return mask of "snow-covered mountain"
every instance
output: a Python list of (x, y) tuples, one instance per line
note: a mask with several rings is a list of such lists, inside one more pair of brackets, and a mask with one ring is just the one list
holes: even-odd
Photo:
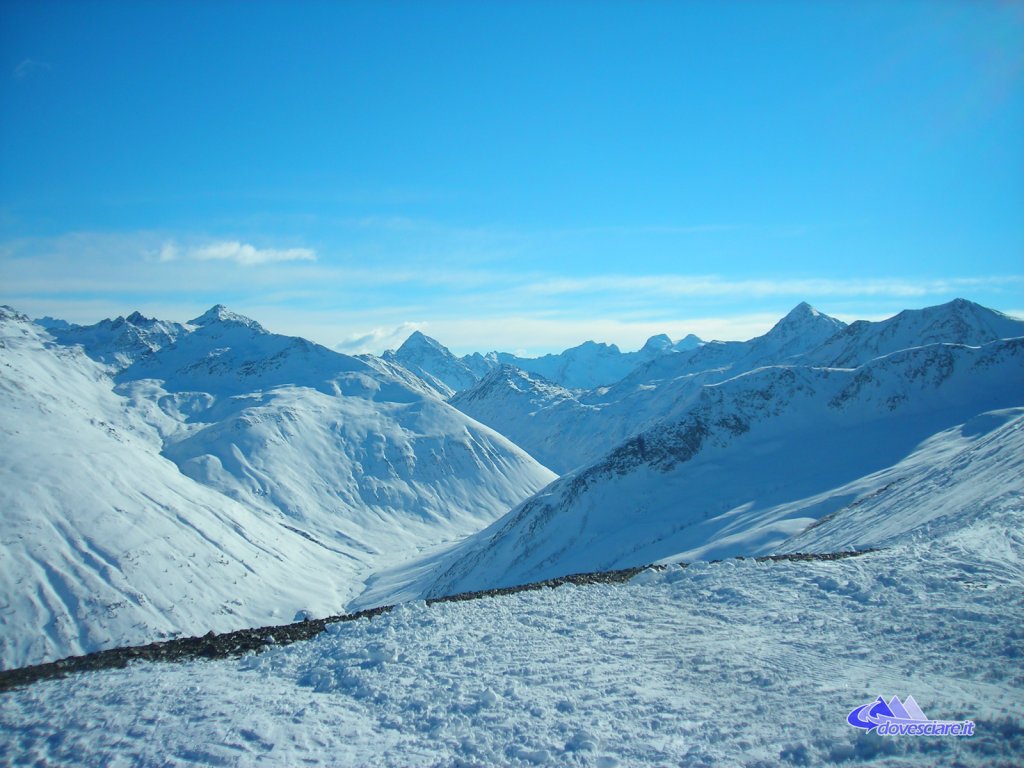
[(1024, 322), (965, 299), (956, 299), (946, 304), (920, 309), (907, 309), (891, 318), (879, 322), (857, 321), (834, 335), (807, 355), (808, 362), (839, 367), (853, 367), (878, 356), (910, 347), (942, 342), (977, 345), (996, 339), (1024, 336)]
[(706, 342), (684, 351), (659, 355), (612, 385), (587, 391), (562, 391), (553, 396), (548, 386), (535, 386), (529, 397), (521, 396), (526, 379), (519, 377), (513, 387), (507, 377), (492, 379), (456, 396), (451, 402), (465, 412), (507, 436), (554, 470), (563, 474), (595, 460), (623, 440), (685, 411), (702, 387), (764, 366), (792, 364), (848, 367), (868, 361), (882, 354), (924, 344), (942, 342), (976, 345), (997, 339), (1024, 336), (1024, 323), (962, 299), (923, 310), (909, 310), (882, 322), (859, 321), (850, 327), (802, 302), (765, 334), (745, 342)]
[(618, 381), (639, 367), (668, 354), (690, 351), (704, 343), (692, 333), (676, 343), (664, 334), (651, 337), (639, 351), (622, 353), (616, 345), (588, 341), (560, 353), (530, 358), (503, 352), (476, 353), (458, 358), (442, 344), (418, 331), (414, 331), (397, 351), (385, 351), (382, 357), (385, 361), (402, 365), (432, 387), (437, 393), (446, 398), (469, 389), (495, 369), (504, 366), (511, 366), (543, 378), (549, 382), (570, 390), (587, 390)]
[(118, 317), (112, 320), (108, 319), (91, 326), (60, 324), (58, 320), (46, 327), (57, 340), (66, 345), (80, 344), (95, 360), (120, 368), (126, 367), (135, 361), (173, 342), (188, 330), (181, 324), (143, 317), (138, 311), (126, 317)]
[[(0, 667), (121, 643), (287, 621), (296, 616), (651, 562), (691, 561), (692, 566), (645, 570), (627, 584), (551, 589), (432, 605), (414, 601), (369, 620), (335, 622), (314, 639), (229, 660), (130, 665), (6, 691), (0, 699), (0, 754), (44, 764), (154, 764), (173, 759), (207, 764), (838, 765), (880, 760), (901, 764), (1013, 765), (1024, 747), (1018, 701), (1024, 559), (1024, 323), (960, 301), (847, 328), (802, 304), (760, 339), (680, 349), (655, 336), (656, 362), (614, 384), (580, 392), (484, 355), (462, 359), (481, 381), (451, 400), (492, 420), (508, 413), (532, 414), (521, 437), (553, 452), (603, 437), (612, 447), (541, 489), (552, 476), (506, 441), (445, 403), (424, 377), (389, 359), (345, 357), (303, 340), (275, 335), (222, 307), (163, 333), (141, 316), (49, 332), (4, 307), (0, 315)], [(972, 721), (974, 736), (927, 739), (862, 733), (845, 719), (854, 708), (898, 693), (938, 720)], [(692, 562), (741, 555), (865, 549), (880, 550), (839, 560)], [(540, 489), (484, 530), (459, 540), (529, 491)], [(969, 665), (949, 648), (972, 648)]]
[(0, 314), (0, 385), (4, 394), (0, 409), (0, 505), (5, 509), (4, 554), (0, 571), (7, 607), (0, 614), (0, 664), (11, 666), (179, 632), (197, 633), (289, 620), (297, 611), (338, 612), (371, 570), (479, 529), (555, 477), (518, 447), (436, 398), (369, 364), (300, 339), (270, 334), (257, 323), (218, 306), (184, 326), (163, 325), (136, 315), (72, 331), (68, 345), (9, 309)]
[(817, 347), (845, 325), (802, 302), (766, 334), (746, 342), (701, 342), (691, 335), (676, 345), (666, 336), (652, 338), (645, 346), (648, 361), (632, 370), (618, 382), (584, 392), (556, 387), (534, 375), (504, 373), (487, 377), (472, 388), (451, 398), (452, 405), (510, 438), (545, 465), (560, 473), (567, 472), (599, 458), (616, 444), (666, 418), (674, 417), (684, 410), (703, 385), (767, 364), (782, 363)]
[(557, 472), (564, 472), (578, 465), (580, 456), (594, 450), (595, 437), (587, 416), (588, 407), (581, 403), (572, 391), (511, 365), (504, 364), (494, 369), (472, 388), (457, 394), (448, 401), (451, 405), (480, 422), (491, 425), (515, 443), (523, 447), (541, 463)]
[[(921, 455), (922, 446), (941, 433), (954, 442), (982, 434), (970, 425), (999, 419), (988, 412), (1024, 406), (1024, 339), (1010, 339), (981, 345), (933, 344), (892, 353), (854, 369), (783, 366), (764, 367), (703, 387), (682, 418), (668, 420), (625, 441), (594, 463), (566, 475), (492, 525), (422, 568), (378, 576), (369, 595), (386, 594), (389, 582), (401, 595), (433, 595), (520, 583), (569, 573), (632, 566), (665, 558), (694, 559), (769, 552), (817, 520), (884, 489), (893, 479), (931, 470), (940, 455), (955, 463), (960, 445)], [(1009, 474), (1001, 492), (1024, 492), (1023, 472)]]
[(526, 358), (500, 352), (495, 355), (500, 363), (514, 366), (530, 373), (539, 375), (568, 389), (591, 389), (616, 382), (641, 365), (673, 350), (672, 342), (667, 336), (661, 335), (650, 338), (638, 352), (624, 353), (615, 345), (588, 341), (557, 354), (550, 354), (535, 358)]
[(414, 331), (396, 351), (386, 351), (382, 357), (387, 361), (398, 363), (421, 378), (437, 391), (441, 396), (446, 398), (459, 391), (469, 388), (480, 378), (479, 374), (464, 361), (459, 359), (440, 343), (419, 331)]
[[(776, 323), (766, 334), (743, 342), (733, 341), (713, 341), (694, 346), (685, 354), (658, 357), (636, 370), (609, 389), (606, 396), (616, 399), (639, 388), (649, 389), (661, 382), (682, 376), (717, 371), (722, 378), (766, 365), (789, 363), (814, 350), (845, 328), (845, 323), (821, 312), (803, 301)], [(991, 336), (988, 340), (1003, 336)]]

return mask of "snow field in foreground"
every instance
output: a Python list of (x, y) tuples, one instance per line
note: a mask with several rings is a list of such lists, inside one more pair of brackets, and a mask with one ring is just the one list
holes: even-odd
[[(861, 557), (832, 562), (727, 562), (641, 574), (629, 585), (562, 588), (452, 604), (408, 604), (375, 619), (334, 625), (315, 640), (233, 660), (133, 667), (47, 682), (0, 696), (0, 757), (7, 764), (162, 765), (270, 765), (417, 766), (421, 765), (748, 766), (869, 763), (889, 765), (1015, 765), (1024, 754), (1024, 534), (1024, 508), (1017, 499), (929, 542), (908, 543)], [(845, 723), (849, 711), (880, 696), (913, 696), (931, 719), (976, 721), (973, 738), (884, 737), (860, 733)]]

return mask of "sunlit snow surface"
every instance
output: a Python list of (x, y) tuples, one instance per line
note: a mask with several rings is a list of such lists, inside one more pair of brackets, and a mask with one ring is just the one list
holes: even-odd
[[(228, 661), (138, 665), (124, 670), (92, 673), (0, 695), (0, 756), (12, 764), (430, 766), (434, 765), (723, 766), (816, 765), (870, 762), (885, 765), (1015, 765), (1024, 752), (1024, 532), (1024, 507), (1018, 499), (933, 520), (927, 534), (858, 558), (832, 562), (726, 562), (641, 574), (629, 585), (561, 588), (465, 603), (409, 604), (376, 619), (336, 625), (312, 641)], [(913, 696), (931, 719), (973, 719), (977, 734), (969, 738), (886, 737), (858, 732), (845, 722), (849, 711), (880, 696)]]
[(254, 322), (217, 306), (185, 328), (133, 316), (64, 332), (66, 344), (10, 309), (0, 308), (0, 666), (10, 668), (127, 644), (290, 621), (296, 614), (322, 616), (340, 612), (374, 569), (475, 532), (555, 477), (504, 438), (395, 375), (299, 339), (270, 334)]

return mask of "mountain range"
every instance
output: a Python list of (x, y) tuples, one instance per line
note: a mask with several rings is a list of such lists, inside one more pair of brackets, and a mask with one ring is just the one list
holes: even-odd
[(382, 564), (400, 561), (426, 547), (472, 534), (555, 477), (519, 448), (412, 382), (305, 340), (269, 333), (257, 323), (218, 306), (187, 324), (164, 323), (136, 314), (91, 326), (46, 330), (6, 307), (0, 315), (3, 460), (0, 464), (0, 505), (5, 511), (0, 584), (7, 603), (0, 615), (0, 661), (10, 667), (175, 634), (231, 629), (335, 612), (360, 591), (363, 578)]
[(884, 536), (913, 536), (953, 503), (977, 506), (1023, 493), (1018, 446), (1024, 415), (1024, 322), (960, 299), (880, 321), (845, 323), (801, 303), (764, 335), (741, 343), (653, 337), (636, 353), (593, 342), (534, 360), (496, 352), (459, 357), (418, 331), (393, 353), (349, 357), (303, 339), (276, 334), (219, 304), (186, 324), (148, 318), (137, 312), (87, 327), (0, 310), (0, 503), (6, 511), (0, 579), (6, 603), (0, 611), (0, 665), (12, 667), (120, 644), (266, 624), (390, 602), (648, 563), (875, 545)]

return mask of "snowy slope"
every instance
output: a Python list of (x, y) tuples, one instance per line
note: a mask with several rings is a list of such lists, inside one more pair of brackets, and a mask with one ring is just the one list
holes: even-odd
[[(12, 763), (48, 765), (396, 766), (716, 766), (727, 767), (884, 765), (890, 768), (949, 765), (1010, 768), (1024, 752), (1020, 618), (1024, 613), (1024, 507), (1019, 503), (966, 511), (931, 537), (855, 558), (831, 562), (730, 562), (642, 574), (629, 585), (560, 588), (460, 603), (405, 606), (373, 619), (335, 625), (316, 639), (235, 660), (139, 665), (42, 683), (0, 695), (0, 752)], [(912, 696), (929, 718), (975, 722), (972, 737), (882, 736), (853, 729), (845, 720), (854, 707), (895, 695)]]
[(252, 321), (233, 315), (191, 322), (198, 329), (120, 373), (120, 392), (141, 393), (178, 421), (179, 431), (166, 433), (164, 453), (190, 477), (248, 505), (302, 523), (303, 530), (325, 542), (340, 538), (361, 552), (373, 555), (410, 549), (474, 532), (554, 477), (509, 441), (439, 400), (361, 360), (342, 355), (305, 340), (268, 333)]
[(870, 480), (876, 490), (860, 496), (779, 546), (777, 552), (823, 552), (920, 543), (956, 530), (963, 520), (983, 516), (989, 508), (1024, 506), (1024, 409), (1019, 407), (986, 412), (924, 441), (910, 457)]
[[(502, 437), (430, 395), (373, 366), (300, 339), (270, 334), (255, 322), (217, 306), (161, 346), (138, 348), (121, 342), (134, 337), (117, 321), (76, 336), (76, 346), (63, 346), (23, 318), (4, 314), (3, 388), (13, 394), (3, 402), (3, 503), (20, 522), (4, 550), (4, 578), (24, 595), (5, 617), (3, 663), (16, 665), (122, 642), (142, 642), (165, 632), (244, 626), (292, 616), (295, 611), (336, 612), (361, 588), (361, 580), (374, 568), (478, 530), (555, 477)], [(186, 568), (193, 553), (204, 565), (224, 560), (256, 577), (231, 616), (223, 606), (236, 597), (235, 576), (213, 588), (203, 580), (174, 582), (163, 592), (163, 570)], [(182, 618), (166, 607), (192, 600), (196, 603)], [(79, 344), (93, 357), (116, 362), (104, 367), (86, 357)], [(117, 621), (106, 622), (107, 605), (116, 605)], [(117, 584), (113, 597), (104, 593), (103, 580)], [(160, 536), (160, 546), (148, 544), (150, 533)]]
[(137, 643), (179, 633), (194, 634), (292, 618), (297, 610), (332, 611), (350, 594), (354, 571), (350, 558), (317, 545), (182, 475), (160, 452), (161, 440), (113, 392), (103, 369), (76, 349), (55, 345), (41, 329), (5, 309), (0, 309), (0, 430), (3, 459), (0, 463), (0, 503), (4, 520), (0, 558), (0, 665), (6, 668), (124, 643)]
[[(525, 358), (506, 353), (497, 353), (499, 362), (536, 374), (569, 389), (590, 389), (600, 385), (613, 383), (629, 373), (640, 362), (634, 354), (623, 354), (616, 345), (588, 341), (557, 354), (551, 354), (536, 358)], [(652, 350), (645, 345), (645, 354), (658, 354), (661, 350)]]
[[(392, 586), (398, 595), (441, 594), (520, 583), (569, 573), (638, 565), (667, 557), (704, 558), (769, 552), (816, 520), (884, 487), (894, 474), (885, 472), (906, 461), (924, 472), (935, 456), (914, 456), (924, 441), (989, 411), (1024, 405), (1024, 339), (993, 342), (980, 347), (941, 344), (915, 348), (883, 357), (857, 369), (825, 369), (787, 366), (763, 368), (703, 388), (684, 418), (664, 423), (630, 439), (597, 462), (563, 477), (486, 529), (425, 566), (410, 565), (376, 577), (363, 601), (380, 599)], [(1011, 474), (1011, 488), (1021, 489), (1023, 472)]]
[(576, 394), (539, 376), (510, 365), (502, 364), (488, 374), (472, 388), (457, 394), (448, 401), (451, 405), (480, 422), (489, 425), (526, 450), (541, 463), (559, 473), (574, 469), (589, 452), (600, 451), (599, 443), (604, 441), (591, 430), (592, 409), (578, 401)]
[(446, 398), (459, 391), (469, 388), (479, 379), (479, 375), (465, 362), (453, 355), (444, 345), (416, 330), (406, 340), (398, 350), (385, 352), (383, 357), (386, 361), (399, 364), (418, 376), (433, 387), (441, 396)]
[(692, 334), (675, 343), (665, 334), (651, 337), (639, 351), (622, 353), (616, 345), (588, 341), (557, 354), (551, 354), (536, 358), (527, 358), (504, 352), (476, 353), (458, 358), (438, 341), (416, 330), (397, 351), (386, 351), (382, 357), (385, 361), (401, 365), (431, 386), (437, 393), (446, 398), (469, 389), (500, 366), (511, 366), (540, 377), (549, 382), (567, 389), (589, 389), (614, 383), (641, 366), (664, 355), (693, 350), (703, 342)]
[(797, 306), (766, 334), (746, 342), (713, 342), (704, 344), (691, 335), (674, 346), (668, 336), (652, 337), (645, 346), (649, 362), (633, 369), (619, 382), (587, 392), (569, 391), (529, 375), (492, 374), (469, 390), (452, 397), (451, 404), (513, 440), (545, 465), (562, 474), (596, 460), (617, 444), (664, 419), (676, 417), (688, 407), (702, 386), (763, 365), (783, 363), (818, 346), (845, 325), (804, 303)]
[(917, 310), (909, 309), (881, 322), (857, 321), (836, 334), (807, 356), (807, 362), (840, 367), (853, 367), (881, 355), (910, 347), (941, 342), (977, 345), (996, 339), (1024, 337), (1024, 322), (963, 299), (955, 299), (949, 303)]
[(450, 404), (477, 420), (492, 427), (526, 450), (541, 463), (559, 473), (565, 473), (598, 459), (610, 449), (639, 431), (667, 418), (678, 416), (699, 393), (701, 384), (720, 379), (720, 371), (673, 378), (656, 386), (615, 389), (614, 393), (597, 391), (589, 393), (567, 390), (536, 375), (506, 365), (492, 372), (474, 387), (451, 398)]
[(64, 325), (47, 328), (57, 340), (66, 345), (80, 344), (94, 359), (117, 368), (122, 368), (162, 347), (172, 343), (188, 330), (180, 324), (145, 317), (137, 311), (126, 317), (104, 320), (92, 326)]
[[(686, 353), (659, 357), (638, 368), (607, 391), (606, 398), (615, 399), (640, 388), (653, 388), (662, 382), (683, 376), (717, 371), (720, 379), (762, 366), (790, 363), (817, 348), (846, 327), (844, 323), (821, 312), (805, 302), (801, 302), (782, 318), (764, 335), (742, 342), (714, 341), (695, 346)], [(1003, 337), (993, 335), (983, 341)], [(954, 338), (935, 341), (961, 341)]]

